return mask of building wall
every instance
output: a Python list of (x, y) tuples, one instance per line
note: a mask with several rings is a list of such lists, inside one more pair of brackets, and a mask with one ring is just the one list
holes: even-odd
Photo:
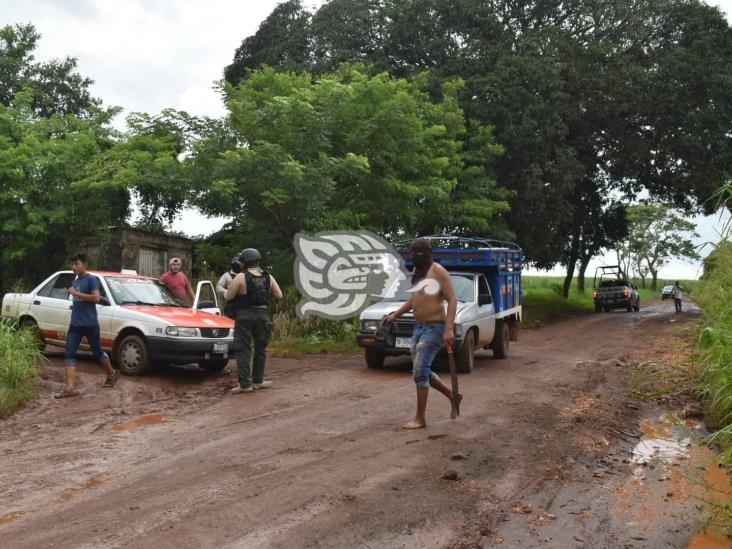
[(124, 269), (134, 270), (141, 274), (158, 277), (165, 272), (170, 258), (175, 257), (180, 258), (182, 265), (182, 271), (190, 276), (192, 264), (192, 241), (184, 238), (147, 232), (134, 229), (118, 228), (111, 231), (110, 237), (90, 239), (82, 243), (74, 251), (85, 252), (88, 257), (92, 268), (100, 270), (117, 271)]

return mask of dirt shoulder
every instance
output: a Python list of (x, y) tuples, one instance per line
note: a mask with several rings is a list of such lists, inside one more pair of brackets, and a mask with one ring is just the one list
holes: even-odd
[[(698, 310), (676, 315), (658, 303), (634, 314), (621, 312), (587, 316), (524, 332), (507, 360), (494, 360), (489, 350), (480, 352), (474, 372), (459, 379), (465, 396), (458, 421), (449, 420), (449, 402), (436, 392), (430, 395), (427, 430), (408, 432), (399, 427), (413, 413), (414, 391), (407, 359), (393, 359), (383, 371), (366, 370), (360, 355), (272, 359), (268, 369), (276, 387), (248, 395), (227, 394), (235, 379), (232, 364), (224, 375), (210, 376), (192, 368), (122, 381), (112, 391), (100, 389), (103, 377), (91, 362), (80, 363), (82, 398), (54, 401), (51, 394), (61, 386), (61, 359), (54, 353), (45, 369), (42, 395), (1, 424), (0, 546), (15, 547), (369, 547), (468, 547), (498, 545), (509, 547), (684, 547), (696, 528), (692, 500), (680, 499), (646, 524), (615, 512), (632, 465), (624, 462), (636, 441), (641, 418), (659, 413), (653, 406), (626, 396), (630, 357), (641, 348), (672, 334), (679, 322), (695, 322)], [(457, 480), (442, 479), (448, 468), (457, 472)]]

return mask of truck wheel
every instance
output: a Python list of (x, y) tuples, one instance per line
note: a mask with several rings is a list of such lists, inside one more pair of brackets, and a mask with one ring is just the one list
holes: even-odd
[(122, 373), (129, 375), (138, 375), (143, 373), (149, 369), (151, 362), (147, 345), (144, 339), (138, 335), (134, 334), (130, 334), (122, 338), (116, 346), (114, 354), (115, 363)]
[(474, 332), (473, 330), (469, 330), (460, 349), (455, 356), (456, 368), (457, 372), (462, 373), (469, 373), (472, 371), (474, 364), (474, 353), (475, 349)]
[(494, 358), (504, 359), (508, 357), (509, 345), (509, 332), (508, 325), (502, 321), (497, 321), (496, 326), (496, 331), (492, 345)]
[(375, 349), (369, 348), (364, 348), (366, 362), (368, 368), (377, 369), (383, 368), (385, 358), (384, 354)]
[(626, 307), (626, 311), (628, 312), (632, 312), (633, 310), (632, 301), (631, 304), (630, 304)]
[(211, 360), (207, 360), (199, 362), (199, 366), (203, 369), (208, 372), (217, 372), (222, 370), (228, 365), (229, 359), (215, 359)]
[(634, 307), (635, 312), (639, 312), (640, 310), (640, 303), (639, 299), (636, 303), (636, 305)]
[(38, 350), (43, 351), (45, 347), (45, 343), (44, 343), (39, 330), (37, 323), (31, 318), (25, 317), (20, 324), (20, 328), (26, 330), (30, 332), (33, 339), (34, 345)]

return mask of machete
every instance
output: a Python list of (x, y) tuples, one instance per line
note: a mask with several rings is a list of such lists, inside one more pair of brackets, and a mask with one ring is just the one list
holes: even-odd
[(454, 419), (459, 415), (459, 409), (461, 397), (458, 388), (458, 377), (455, 362), (452, 342), (448, 342), (447, 347), (448, 361), (452, 384), (451, 388), (452, 390), (452, 407), (451, 418)]

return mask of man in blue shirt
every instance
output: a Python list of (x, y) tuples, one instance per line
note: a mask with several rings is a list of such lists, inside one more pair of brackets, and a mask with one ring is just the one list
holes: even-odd
[(62, 398), (75, 396), (79, 394), (75, 387), (76, 377), (75, 369), (76, 363), (76, 354), (82, 338), (86, 337), (94, 356), (105, 368), (107, 372), (107, 378), (103, 386), (112, 388), (120, 376), (120, 371), (112, 368), (108, 355), (102, 350), (100, 336), (100, 328), (97, 316), (96, 304), (100, 302), (99, 281), (96, 276), (87, 273), (87, 260), (85, 254), (78, 254), (72, 257), (72, 269), (76, 277), (68, 291), (73, 298), (70, 325), (67, 332), (65, 355), (65, 373), (66, 384), (65, 389), (55, 397)]

